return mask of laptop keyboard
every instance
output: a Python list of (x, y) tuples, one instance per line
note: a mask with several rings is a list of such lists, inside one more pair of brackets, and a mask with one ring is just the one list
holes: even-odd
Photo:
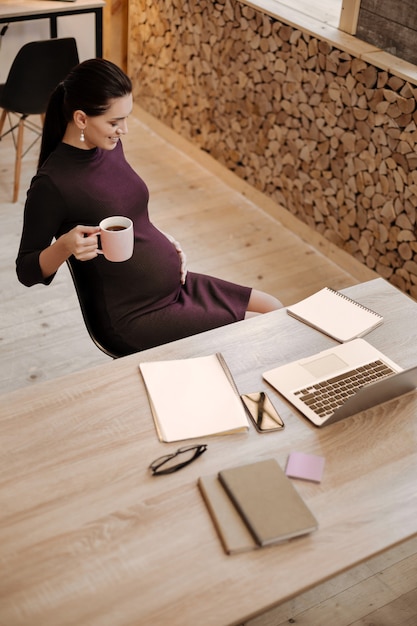
[(395, 371), (379, 359), (350, 371), (304, 388), (294, 392), (294, 394), (319, 416), (323, 418), (333, 414), (335, 410), (339, 407), (360, 388), (375, 381), (393, 374)]

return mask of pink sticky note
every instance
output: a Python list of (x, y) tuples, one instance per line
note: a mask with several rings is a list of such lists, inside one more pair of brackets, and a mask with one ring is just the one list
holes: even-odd
[(293, 452), (289, 455), (285, 472), (288, 477), (309, 480), (315, 482), (321, 482), (325, 461), (324, 457), (298, 452)]

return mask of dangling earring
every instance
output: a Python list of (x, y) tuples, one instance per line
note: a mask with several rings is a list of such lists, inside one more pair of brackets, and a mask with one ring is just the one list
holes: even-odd
[(85, 141), (84, 131), (85, 130), (81, 129), (80, 137), (80, 141), (83, 142)]

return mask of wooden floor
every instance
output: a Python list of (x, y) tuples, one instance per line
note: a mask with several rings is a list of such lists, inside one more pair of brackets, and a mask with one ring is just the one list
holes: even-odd
[[(237, 181), (202, 155), (198, 155), (181, 140), (173, 142), (171, 133), (160, 136), (158, 124), (150, 126), (148, 117), (135, 109), (124, 144), (130, 162), (146, 181), (150, 189), (150, 211), (152, 219), (162, 230), (173, 233), (181, 242), (187, 254), (190, 269), (215, 275), (273, 293), (288, 305), (326, 285), (338, 289), (352, 285), (367, 277), (354, 263), (337, 264), (330, 254), (324, 256), (316, 245), (316, 236), (303, 228), (290, 230), (274, 217), (269, 203), (248, 192), (243, 183)], [(84, 327), (68, 271), (63, 266), (50, 287), (38, 286), (28, 289), (19, 284), (15, 275), (15, 259), (20, 237), (25, 192), (36, 167), (36, 149), (25, 157), (19, 202), (12, 205), (13, 145), (9, 136), (0, 143), (0, 209), (2, 228), (0, 234), (0, 291), (1, 305), (0, 328), (0, 392), (17, 389), (109, 360), (92, 343)], [(249, 622), (247, 626), (281, 626), (292, 623), (314, 626), (397, 626), (417, 624), (417, 539), (400, 546), (292, 600)]]

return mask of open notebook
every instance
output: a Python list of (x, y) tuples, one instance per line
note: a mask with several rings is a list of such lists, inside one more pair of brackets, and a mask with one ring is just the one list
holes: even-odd
[(405, 371), (385, 355), (363, 339), (356, 339), (326, 350), (309, 357), (269, 370), (263, 374), (264, 379), (269, 383), (298, 409), (314, 424), (320, 427), (340, 420), (414, 390), (417, 386), (417, 366)]

